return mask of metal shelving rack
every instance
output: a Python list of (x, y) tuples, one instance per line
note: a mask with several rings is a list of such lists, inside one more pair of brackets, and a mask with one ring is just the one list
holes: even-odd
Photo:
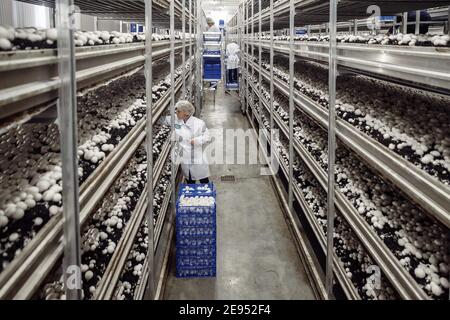
[[(241, 3), (240, 12), (244, 13), (242, 46), (245, 57), (242, 62), (243, 81), (242, 102), (246, 105), (247, 115), (255, 129), (265, 131), (251, 97), (255, 94), (259, 101), (259, 110), (266, 109), (270, 117), (270, 134), (265, 134), (274, 150), (273, 135), (274, 121), (289, 141), (289, 159), (293, 159), (292, 149), (307, 166), (320, 183), (324, 190), (336, 190), (328, 195), (328, 210), (333, 212), (335, 207), (348, 223), (374, 261), (379, 265), (383, 273), (396, 290), (402, 299), (430, 299), (414, 279), (358, 213), (344, 195), (335, 187), (333, 169), (327, 173), (313, 158), (309, 152), (293, 134), (292, 121), (294, 108), (308, 116), (329, 133), (329, 150), (336, 150), (335, 136), (368, 164), (397, 187), (433, 218), (450, 228), (450, 188), (416, 167), (347, 123), (299, 92), (292, 86), (294, 62), (296, 58), (324, 63), (330, 67), (329, 80), (330, 110), (334, 110), (336, 79), (336, 68), (347, 71), (447, 95), (450, 91), (449, 80), (450, 52), (448, 48), (387, 46), (335, 43), (337, 29), (354, 25), (355, 20), (367, 17), (365, 10), (369, 4), (365, 2), (329, 1), (278, 1), (275, 5), (273, 0), (252, 1), (248, 0)], [(314, 232), (327, 259), (324, 273), (316, 266), (308, 266), (317, 297), (333, 298), (333, 273), (337, 283), (348, 299), (360, 299), (359, 295), (340, 267), (336, 256), (332, 252), (332, 237), (326, 239), (318, 226), (314, 222), (314, 217), (292, 180), (291, 162), (287, 167), (280, 161), (283, 174), (287, 181), (287, 196), (285, 201), (288, 211), (292, 211), (294, 201), (299, 204)], [(379, 4), (384, 16), (438, 6), (449, 5), (448, 1), (411, 2), (390, 1)], [(311, 33), (310, 25), (320, 23), (319, 30), (326, 30), (332, 39), (327, 43), (294, 42), (294, 27), (304, 27)], [(285, 124), (273, 110), (274, 88), (289, 100), (289, 124)], [(274, 78), (273, 58), (275, 52), (289, 58), (289, 82)], [(270, 97), (269, 101), (261, 94), (261, 87), (256, 88), (251, 79), (257, 69), (260, 85), (261, 78), (270, 83)], [(291, 32), (290, 41), (274, 41), (274, 32), (285, 28)], [(270, 53), (270, 71), (261, 67), (261, 50)], [(308, 245), (299, 245), (302, 257), (310, 256)], [(292, 226), (299, 225), (299, 221), (294, 218), (295, 214), (290, 213), (286, 216)], [(295, 232), (294, 226), (294, 234), (299, 244), (306, 243), (300, 232)], [(328, 216), (328, 230), (333, 230), (333, 214)], [(334, 165), (334, 152), (329, 152), (328, 164)], [(250, 46), (259, 48), (259, 54), (255, 55), (249, 50)], [(270, 36), (270, 40), (261, 40), (261, 31)], [(285, 190), (276, 183), (278, 190)]]
[[(63, 257), (65, 284), (71, 275), (70, 271), (80, 267), (80, 225), (84, 224), (127, 164), (139, 146), (145, 144), (148, 154), (153, 154), (153, 127), (166, 110), (170, 109), (173, 120), (176, 93), (186, 94), (187, 82), (192, 83), (195, 61), (199, 61), (198, 52), (194, 55), (195, 41), (186, 39), (186, 24), (189, 24), (189, 35), (199, 20), (199, 1), (190, 0), (174, 1), (156, 0), (130, 1), (38, 0), (22, 0), (27, 3), (56, 7), (55, 15), (58, 31), (58, 49), (19, 51), (12, 54), (0, 53), (0, 72), (4, 89), (0, 90), (0, 120), (13, 119), (2, 129), (7, 130), (13, 126), (28, 121), (27, 117), (21, 118), (21, 112), (34, 115), (58, 103), (62, 155), (64, 218), (59, 215), (52, 218), (36, 236), (0, 275), (0, 298), (24, 299), (33, 297), (47, 276)], [(147, 100), (147, 114), (127, 135), (90, 177), (78, 189), (77, 140), (76, 123), (77, 91), (135, 72), (144, 66), (146, 81), (146, 97), (152, 97), (153, 78), (152, 63), (168, 58), (170, 64), (173, 86), (154, 104), (151, 98)], [(118, 275), (123, 267), (139, 226), (146, 218), (149, 228), (149, 252), (146, 263), (146, 273), (141, 280), (139, 298), (157, 299), (167, 268), (168, 250), (173, 232), (173, 215), (169, 200), (175, 201), (178, 166), (173, 162), (171, 187), (166, 196), (165, 204), (154, 230), (153, 225), (153, 191), (160, 178), (164, 164), (171, 154), (172, 142), (168, 141), (155, 164), (148, 155), (148, 184), (153, 188), (146, 187), (115, 254), (94, 296), (98, 299), (112, 299)], [(71, 20), (74, 10), (106, 19), (117, 19), (145, 23), (147, 42), (143, 43), (74, 48)], [(171, 37), (170, 41), (152, 42), (152, 27), (166, 28), (170, 30)], [(190, 69), (183, 68), (182, 76), (175, 82), (175, 55), (182, 51), (182, 66), (190, 61)], [(81, 299), (80, 279), (76, 278), (76, 287), (66, 289), (66, 299)], [(175, 40), (175, 28), (182, 29), (180, 42)], [(23, 76), (25, 68), (34, 70)]]

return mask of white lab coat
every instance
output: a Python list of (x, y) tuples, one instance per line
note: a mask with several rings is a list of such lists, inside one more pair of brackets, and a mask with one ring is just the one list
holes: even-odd
[[(187, 178), (189, 178), (189, 171), (192, 180), (198, 180), (210, 177), (209, 165), (206, 155), (203, 150), (205, 145), (211, 140), (208, 130), (204, 121), (193, 116), (188, 119), (186, 123), (175, 115), (175, 128), (176, 138), (179, 143), (180, 149), (177, 156), (181, 164), (183, 175)], [(171, 126), (171, 116), (162, 117), (162, 123)], [(194, 145), (190, 144), (192, 139), (194, 139)]]
[(239, 46), (235, 43), (231, 43), (227, 45), (227, 49), (226, 51), (227, 57), (226, 61), (227, 67), (228, 70), (233, 69), (238, 69), (239, 67), (240, 60), (238, 54), (240, 50)]
[(210, 27), (208, 25), (207, 28), (207, 32), (221, 32), (219, 27), (218, 27), (215, 25), (214, 25)]
[(239, 57), (235, 54), (228, 56), (228, 58), (226, 60), (226, 66), (228, 70), (233, 69), (237, 69), (239, 68), (239, 64), (240, 62)]

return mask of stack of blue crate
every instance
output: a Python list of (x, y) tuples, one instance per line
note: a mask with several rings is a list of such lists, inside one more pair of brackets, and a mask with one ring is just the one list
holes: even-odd
[[(176, 208), (176, 276), (181, 278), (194, 277), (216, 277), (216, 192), (213, 184), (202, 184), (196, 185), (182, 184), (178, 196)], [(182, 197), (188, 198), (203, 197), (215, 199), (205, 206), (184, 206), (179, 202)]]
[(207, 81), (219, 81), (221, 78), (221, 60), (220, 56), (218, 57), (204, 57), (204, 80)]

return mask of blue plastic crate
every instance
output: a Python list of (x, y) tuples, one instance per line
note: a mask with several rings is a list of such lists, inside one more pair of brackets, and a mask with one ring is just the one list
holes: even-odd
[(220, 80), (221, 78), (222, 72), (220, 59), (217, 61), (205, 61), (204, 66), (204, 73), (203, 78), (206, 79), (215, 79)]
[(177, 216), (176, 221), (177, 228), (190, 227), (210, 227), (210, 226), (214, 227), (216, 224), (216, 220), (215, 215), (207, 214), (191, 214), (183, 215), (181, 214)]
[(208, 206), (180, 206), (180, 197), (211, 197), (216, 198), (216, 191), (213, 184), (193, 184), (195, 185), (182, 184), (178, 194), (178, 199), (176, 205), (176, 243), (177, 277), (187, 278), (188, 277), (211, 277), (216, 275), (216, 206), (215, 202)]
[[(184, 195), (185, 196), (211, 196), (215, 197), (216, 195), (216, 191), (215, 186), (212, 182), (208, 184), (181, 184), (179, 189), (178, 196)], [(206, 187), (207, 186), (211, 192), (201, 189)]]
[(216, 275), (216, 268), (214, 267), (195, 267), (181, 268), (181, 267), (176, 269), (176, 277), (181, 278), (188, 278), (197, 277), (195, 278), (204, 277), (215, 277)]
[(216, 261), (215, 257), (210, 258), (208, 257), (199, 257), (195, 256), (195, 257), (184, 256), (182, 257), (177, 258), (177, 268), (181, 268), (188, 269), (186, 268), (207, 267), (215, 267), (216, 265)]
[(183, 237), (184, 236), (188, 236), (193, 237), (191, 236), (197, 237), (202, 236), (202, 237), (206, 236), (215, 237), (216, 233), (216, 229), (214, 225), (210, 227), (186, 227), (182, 228), (179, 230), (177, 230), (177, 236)]
[(215, 216), (216, 212), (216, 207), (215, 205), (209, 206), (181, 206), (178, 202), (176, 206), (177, 212), (177, 217), (192, 216), (196, 217), (200, 217)]
[[(205, 50), (203, 54), (206, 55), (221, 55), (221, 50)], [(208, 58), (207, 56), (206, 58)]]
[(216, 245), (216, 237), (214, 236), (198, 237), (192, 236), (194, 237), (184, 236), (182, 237), (176, 237), (176, 243), (177, 247), (180, 246), (201, 246)]
[(216, 246), (214, 245), (210, 245), (208, 246), (181, 246), (177, 247), (176, 254), (177, 258), (180, 257), (187, 257), (185, 256), (193, 257), (197, 257), (202, 258), (206, 257), (211, 258), (215, 258), (216, 256)]

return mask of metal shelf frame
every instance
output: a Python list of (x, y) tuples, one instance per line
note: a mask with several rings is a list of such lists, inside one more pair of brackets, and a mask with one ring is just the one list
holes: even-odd
[[(146, 19), (146, 0), (71, 0), (75, 8), (75, 12), (95, 16), (103, 20), (114, 20), (131, 21), (139, 23), (145, 23)], [(182, 29), (182, 18), (183, 12), (186, 14), (188, 19), (195, 19), (188, 6), (182, 4), (182, 0), (176, 0), (172, 1), (166, 0), (153, 0), (151, 4), (152, 6), (152, 27), (163, 28), (169, 28), (170, 12), (167, 12), (171, 2), (175, 3), (174, 14), (177, 17), (176, 22), (176, 29)], [(58, 0), (17, 0), (22, 2), (54, 8)]]
[[(153, 193), (147, 187), (151, 184), (147, 184), (139, 200), (131, 219), (127, 225), (124, 234), (118, 243), (115, 251), (98, 287), (93, 298), (96, 300), (112, 300), (118, 281), (126, 262), (138, 231), (143, 222), (147, 220), (148, 205), (149, 195)], [(155, 164), (152, 181), (152, 189), (155, 189), (161, 177), (162, 172), (169, 157), (170, 153), (170, 136), (161, 150), (162, 151)], [(156, 224), (153, 228), (153, 247), (156, 251), (161, 234), (162, 226), (166, 216), (167, 208), (166, 202), (170, 199), (171, 191), (170, 187), (165, 197), (163, 210), (161, 211)], [(152, 258), (146, 260), (147, 265), (155, 265), (147, 262)], [(152, 273), (149, 277), (153, 277), (157, 274)], [(152, 213), (152, 225), (153, 223), (153, 212)], [(153, 210), (153, 200), (151, 208)], [(149, 240), (151, 235), (149, 234)]]
[[(63, 257), (66, 299), (73, 300), (81, 299), (80, 225), (86, 222), (87, 218), (139, 146), (146, 140), (148, 159), (149, 185), (154, 185), (159, 166), (152, 163), (153, 135), (153, 126), (165, 109), (169, 107), (174, 119), (175, 92), (186, 91), (186, 71), (176, 85), (174, 80), (175, 62), (175, 52), (182, 51), (183, 66), (187, 60), (192, 62), (192, 42), (186, 40), (186, 24), (189, 23), (189, 31), (198, 20), (200, 7), (196, 0), (121, 0), (117, 1), (73, 0), (22, 0), (28, 3), (56, 7), (55, 16), (58, 32), (58, 50), (36, 50), (25, 52), (16, 52), (11, 55), (1, 55), (0, 70), (3, 85), (0, 94), (1, 118), (17, 114), (18, 109), (11, 106), (22, 102), (21, 111), (57, 100), (58, 106), (58, 116), (60, 124), (63, 180), (64, 218), (57, 216), (49, 222), (25, 249), (0, 276), (0, 297), (30, 298), (59, 259)], [(147, 103), (147, 116), (140, 121), (93, 175), (78, 189), (77, 138), (76, 125), (77, 91), (136, 70), (145, 67)], [(75, 48), (73, 37), (74, 28), (72, 16), (79, 12), (94, 15), (103, 19), (119, 19), (145, 22), (147, 39), (146, 43)], [(154, 107), (152, 101), (152, 66), (154, 61), (169, 56), (170, 62), (172, 86)], [(155, 295), (154, 243), (150, 242), (148, 258), (149, 272), (145, 298), (153, 299)], [(163, 43), (153, 43), (151, 35), (154, 27), (162, 27), (161, 21), (169, 22), (171, 40)], [(149, 188), (144, 197), (147, 204), (147, 219), (152, 214), (153, 188)], [(25, 68), (35, 70), (21, 79), (11, 75), (22, 74)], [(175, 41), (175, 28), (181, 29), (182, 41)], [(68, 281), (74, 273), (75, 283)], [(174, 132), (174, 121), (171, 124), (172, 136)], [(195, 15), (192, 10), (195, 5), (198, 10)], [(172, 198), (177, 188), (172, 188)], [(156, 231), (151, 230), (152, 240)], [(186, 58), (186, 47), (190, 52)]]
[[(334, 187), (336, 138), (342, 141), (385, 177), (396, 185), (435, 218), (450, 227), (450, 194), (449, 189), (391, 152), (387, 152), (384, 147), (336, 117), (335, 111), (337, 66), (362, 74), (376, 76), (384, 79), (443, 93), (450, 93), (450, 78), (442, 67), (450, 58), (450, 50), (438, 48), (409, 48), (402, 47), (337, 44), (336, 37), (338, 26), (344, 21), (367, 18), (366, 8), (373, 3), (348, 1), (298, 0), (273, 2), (268, 0), (261, 1), (247, 0), (239, 6), (244, 18), (242, 23), (244, 30), (240, 45), (244, 54), (241, 64), (245, 91), (240, 95), (247, 111), (252, 108), (249, 100), (252, 91), (262, 98), (260, 92), (249, 83), (257, 68), (259, 82), (263, 78), (270, 82), (270, 101), (262, 103), (269, 109), (271, 133), (274, 121), (279, 121), (273, 110), (274, 86), (289, 99), (289, 125), (283, 130), (289, 141), (289, 159), (293, 158), (292, 150), (296, 150), (327, 192), (328, 200), (328, 224), (327, 255), (325, 285), (328, 299), (332, 299), (332, 282), (336, 271), (333, 267), (333, 247), (334, 211), (336, 206), (353, 230), (403, 299), (425, 299), (429, 298), (342, 194)], [(329, 64), (329, 92), (330, 110), (325, 110), (306, 97), (300, 95), (293, 87), (294, 82), (293, 69), (296, 58), (308, 59)], [(328, 131), (329, 169), (327, 174), (292, 135), (294, 105)], [(403, 1), (389, 0), (378, 4), (384, 15), (392, 15), (408, 11), (440, 6), (448, 6), (450, 1)], [(295, 27), (302, 27), (323, 22), (330, 35), (330, 43), (294, 43)], [(273, 61), (275, 51), (289, 57), (289, 81), (283, 82), (273, 76)], [(290, 163), (287, 174), (288, 182), (288, 205), (292, 208), (294, 188), (292, 180), (292, 168)], [(270, 51), (270, 71), (261, 68), (261, 54), (263, 50)], [(274, 41), (274, 30), (287, 29), (286, 35), (290, 34), (290, 41)], [(261, 41), (262, 32), (270, 32), (270, 41)], [(237, 23), (239, 16), (238, 12), (231, 20)], [(258, 56), (254, 55), (254, 47), (258, 47)]]
[[(327, 241), (324, 232), (317, 222), (317, 220), (300, 191), (297, 185), (293, 183), (293, 193), (302, 210), (311, 226), (314, 233), (324, 253), (326, 254), (327, 248)], [(334, 272), (337, 279), (346, 296), (350, 300), (361, 300), (360, 296), (357, 290), (346, 275), (346, 273), (342, 266), (339, 262), (340, 260), (337, 255), (333, 251), (333, 260)], [(273, 142), (270, 142), (269, 135), (265, 127), (261, 125), (261, 121), (258, 114), (254, 108), (251, 108), (255, 117), (260, 125), (260, 130), (263, 130), (267, 140), (273, 151), (278, 162), (287, 181), (289, 181), (289, 168), (287, 168), (285, 164), (280, 158), (279, 153), (275, 150)], [(286, 139), (289, 139), (289, 133), (286, 126), (280, 125), (282, 122), (277, 113), (274, 116), (276, 124), (281, 130)], [(258, 97), (268, 112), (269, 112), (269, 108), (267, 100), (260, 94), (260, 90), (254, 88), (254, 84), (250, 84), (253, 91)], [(329, 295), (324, 287), (322, 295), (324, 299)], [(289, 210), (293, 213), (293, 208)]]
[[(337, 22), (359, 19), (368, 18), (369, 14), (366, 11), (369, 5), (377, 5), (385, 16), (390, 16), (405, 12), (450, 5), (449, 0), (440, 0), (410, 1), (392, 0), (376, 2), (363, 1), (341, 0), (337, 5)], [(293, 0), (296, 12), (295, 25), (299, 27), (315, 24), (329, 23), (330, 11), (329, 2), (322, 0)], [(265, 32), (269, 29), (270, 15), (273, 13), (276, 18), (275, 29), (280, 29), (289, 28), (289, 14), (291, 1), (287, 0), (283, 0), (276, 3), (272, 11), (268, 5), (264, 10), (248, 18), (250, 21), (256, 19), (261, 15)]]
[[(0, 91), (0, 119), (4, 120), (9, 117), (13, 117), (21, 113), (26, 113), (42, 105), (51, 106), (58, 97), (58, 92), (61, 82), (57, 68), (58, 62), (57, 50), (49, 49), (48, 50), (20, 51), (11, 54), (7, 52), (0, 53), (0, 83), (3, 87)], [(75, 70), (75, 78), (77, 85), (77, 90), (87, 89), (100, 83), (134, 70), (139, 70), (145, 63), (147, 47), (145, 43), (135, 43), (119, 45), (108, 45), (77, 48), (74, 53), (76, 65)], [(170, 54), (170, 40), (152, 43), (152, 61), (162, 60)], [(176, 52), (184, 52), (183, 41), (176, 41)], [(191, 41), (186, 45), (190, 47), (195, 44)]]
[[(400, 296), (404, 299), (429, 299), (428, 297), (413, 279), (411, 275), (403, 268), (398, 260), (390, 251), (380, 238), (374, 232), (349, 201), (337, 188), (335, 188), (336, 206), (341, 213), (374, 261), (375, 260), (391, 283), (397, 290)], [(327, 193), (328, 185), (327, 173), (313, 157), (297, 138), (294, 138), (292, 143), (297, 154), (313, 174)], [(286, 137), (289, 138), (289, 130), (287, 125), (276, 115), (275, 120), (278, 126)], [(262, 95), (261, 97), (266, 107), (268, 103)]]
[[(450, 188), (431, 176), (426, 172), (418, 168), (386, 147), (342, 119), (337, 119), (337, 124), (336, 131), (338, 139), (341, 141), (361, 157), (372, 167), (382, 174), (382, 176), (390, 181), (406, 194), (411, 199), (420, 206), (434, 218), (440, 221), (449, 228), (450, 226), (450, 213), (447, 208), (450, 208)], [(307, 97), (295, 90), (294, 95), (297, 108), (301, 111), (309, 116), (325, 129), (328, 128), (328, 109), (321, 106)], [(279, 92), (286, 96), (290, 94), (287, 84), (276, 77), (273, 81)], [(264, 79), (268, 81), (271, 79), (267, 71), (261, 68)]]
[[(450, 94), (450, 48), (428, 47), (387, 46), (379, 45), (338, 43), (337, 48), (337, 62), (339, 67), (347, 69), (354, 73), (358, 73), (414, 87), (444, 94)], [(329, 43), (305, 42), (295, 42), (294, 51), (297, 58), (310, 60), (328, 64), (329, 50)], [(284, 55), (290, 55), (290, 44), (286, 41), (275, 41), (274, 51)], [(267, 51), (272, 49), (269, 41), (263, 40), (262, 49)]]
[[(0, 276), (0, 299), (29, 299), (40, 286), (46, 276), (58, 262), (64, 251), (64, 235), (62, 231), (64, 221), (61, 216), (54, 216), (22, 252)], [(141, 119), (108, 157), (80, 187), (79, 201), (80, 209), (78, 224), (81, 226), (85, 224), (110, 187), (125, 167), (139, 146), (146, 141), (146, 146), (150, 145), (146, 139), (151, 128), (156, 124), (158, 120), (170, 106), (170, 89), (152, 106), (149, 118)], [(152, 169), (147, 183), (153, 185), (160, 166), (149, 165)], [(176, 83), (174, 88), (176, 92), (181, 91), (182, 85), (181, 77)], [(153, 157), (149, 157), (152, 162)], [(153, 204), (153, 199), (149, 203)]]

